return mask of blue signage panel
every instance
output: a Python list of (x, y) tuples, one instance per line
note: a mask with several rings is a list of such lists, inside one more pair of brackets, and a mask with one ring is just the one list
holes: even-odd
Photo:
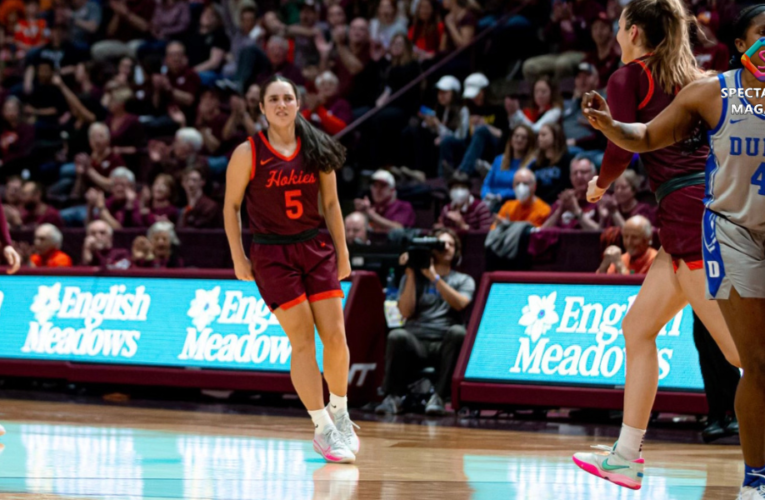
[[(57, 360), (155, 366), (272, 371), (289, 372), (291, 346), (276, 318), (267, 307), (254, 284), (230, 280), (145, 278), (44, 276), (2, 276), (0, 282), (0, 358)], [(323, 348), (316, 334), (317, 358), (321, 369)], [(347, 297), (352, 284), (343, 282), (341, 286)]]
[[(491, 288), (465, 374), (466, 380), (606, 387), (622, 387), (625, 382), (626, 357), (621, 322), (637, 295), (639, 287), (635, 285), (495, 283)], [(688, 306), (677, 314), (658, 335), (659, 388), (667, 390), (704, 391), (698, 356), (693, 340), (693, 310)]]

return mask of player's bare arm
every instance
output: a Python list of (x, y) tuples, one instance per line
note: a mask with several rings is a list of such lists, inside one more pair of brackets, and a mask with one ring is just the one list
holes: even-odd
[(607, 138), (623, 149), (638, 153), (650, 152), (670, 146), (689, 137), (700, 120), (706, 123), (708, 127), (713, 128), (719, 119), (722, 110), (719, 81), (716, 76), (699, 80), (690, 84), (680, 91), (674, 101), (653, 120), (647, 124), (639, 123), (624, 123), (613, 120), (607, 103), (600, 95), (594, 92), (586, 94), (582, 102), (583, 110), (593, 127), (602, 131)]

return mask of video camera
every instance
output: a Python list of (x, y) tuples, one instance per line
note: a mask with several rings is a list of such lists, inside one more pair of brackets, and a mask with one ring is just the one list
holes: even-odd
[(445, 250), (446, 244), (436, 237), (415, 237), (410, 239), (409, 243), (407, 247), (408, 259), (406, 266), (416, 270), (430, 268), (433, 252)]

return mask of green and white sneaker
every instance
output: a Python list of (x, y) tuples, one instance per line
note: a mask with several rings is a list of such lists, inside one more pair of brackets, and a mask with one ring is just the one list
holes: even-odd
[(616, 452), (617, 443), (612, 447), (600, 445), (591, 447), (608, 453), (605, 454), (601, 453), (576, 453), (573, 457), (573, 461), (582, 469), (589, 473), (614, 483), (620, 486), (635, 490), (639, 490), (641, 488), (644, 475), (644, 460), (640, 458), (634, 461), (630, 461), (619, 456)]

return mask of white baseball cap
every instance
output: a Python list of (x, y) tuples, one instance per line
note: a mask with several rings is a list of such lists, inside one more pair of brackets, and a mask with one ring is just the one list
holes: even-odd
[(487, 77), (481, 73), (473, 73), (467, 77), (464, 83), (464, 87), (463, 98), (471, 99), (476, 97), (482, 89), (488, 87), (490, 83)]
[(395, 188), (396, 184), (394, 176), (389, 172), (385, 170), (380, 169), (373, 174), (371, 178), (374, 181), (379, 181), (387, 183), (391, 188)]
[(461, 85), (459, 81), (456, 77), (449, 75), (441, 77), (435, 86), (438, 90), (445, 91), (451, 91), (459, 93), (461, 89)]

